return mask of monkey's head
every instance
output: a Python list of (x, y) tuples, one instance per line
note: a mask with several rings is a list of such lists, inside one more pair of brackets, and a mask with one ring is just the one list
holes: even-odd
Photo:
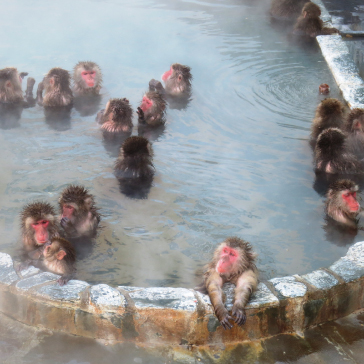
[(54, 68), (52, 68), (48, 73), (45, 79), (46, 79), (46, 85), (47, 89), (51, 89), (58, 88), (62, 90), (69, 88), (70, 80), (70, 75), (68, 71), (58, 67)]
[(171, 66), (170, 70), (166, 72), (162, 75), (162, 79), (165, 83), (165, 87), (167, 92), (171, 94), (176, 95), (183, 93), (188, 92), (191, 86), (192, 74), (191, 76), (190, 67), (176, 63)]
[(312, 2), (306, 2), (302, 9), (302, 16), (305, 18), (316, 18), (320, 17), (321, 13), (321, 10), (319, 6)]
[(59, 261), (63, 260), (73, 262), (75, 261), (75, 251), (71, 243), (65, 239), (58, 237), (52, 239), (50, 244), (48, 244), (44, 247), (43, 254), (45, 260), (50, 261), (58, 260)]
[(224, 242), (220, 244), (215, 254), (215, 259), (217, 260), (216, 271), (220, 274), (228, 276), (232, 274), (239, 274), (251, 267), (254, 263), (256, 256), (252, 251), (251, 245), (247, 242), (239, 238), (235, 237), (230, 237), (232, 238), (227, 238)]
[(333, 204), (337, 208), (339, 208), (349, 214), (356, 216), (360, 210), (360, 206), (357, 200), (358, 185), (356, 185), (353, 181), (346, 179), (342, 180), (338, 180), (332, 183), (329, 188), (327, 195), (327, 204)]
[(44, 202), (35, 202), (29, 204), (24, 207), (21, 213), (21, 228), (24, 235), (26, 234), (34, 238), (35, 245), (42, 245), (49, 241), (53, 234), (57, 231), (55, 227), (55, 211), (53, 207), (48, 203)]
[(145, 137), (137, 136), (133, 136), (126, 139), (121, 148), (120, 151), (123, 157), (132, 157), (143, 156), (152, 157), (153, 155), (153, 151), (151, 146), (149, 142)]
[(59, 205), (61, 210), (62, 216), (61, 218), (67, 218), (71, 220), (71, 221), (75, 218), (86, 215), (94, 205), (94, 200), (93, 196), (85, 187), (77, 185), (71, 185), (63, 190), (59, 199)]
[(105, 114), (109, 114), (112, 113), (112, 120), (116, 123), (125, 123), (125, 121), (129, 122), (130, 119), (131, 121), (132, 115), (132, 109), (129, 103), (129, 100), (125, 98), (119, 99), (114, 98), (116, 99), (110, 99), (106, 107)]
[(321, 117), (326, 118), (324, 117), (329, 117), (333, 115), (339, 115), (343, 114), (344, 110), (344, 107), (342, 103), (338, 100), (334, 98), (326, 98), (320, 103), (319, 108), (319, 113)]
[(12, 103), (19, 102), (23, 100), (23, 95), (21, 85), (22, 78), (19, 74), (16, 68), (8, 67), (0, 70), (0, 93), (1, 101), (7, 103), (7, 102)]
[(345, 139), (345, 135), (340, 129), (336, 128), (328, 128), (323, 131), (319, 136), (317, 140), (316, 146), (315, 148), (317, 152), (326, 156), (333, 156), (338, 154), (342, 152), (344, 145)]
[(161, 94), (155, 91), (150, 91), (144, 94), (140, 107), (143, 110), (144, 114), (149, 114), (153, 112), (161, 112), (165, 111), (166, 103), (164, 99)]
[(102, 75), (100, 67), (96, 63), (88, 61), (81, 61), (76, 64), (73, 71), (73, 79), (76, 84), (83, 89), (87, 90), (90, 89), (101, 88), (102, 80)]
[(328, 84), (320, 84), (319, 89), (319, 93), (322, 94), (329, 94), (330, 90), (330, 88)]
[(356, 108), (354, 108), (349, 114), (346, 121), (346, 130), (349, 132), (360, 132), (360, 133), (364, 132), (364, 109)]

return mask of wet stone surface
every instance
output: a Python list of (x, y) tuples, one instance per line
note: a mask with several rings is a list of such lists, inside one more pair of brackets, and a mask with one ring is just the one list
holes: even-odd
[(364, 276), (364, 266), (360, 265), (357, 265), (353, 260), (347, 259), (345, 256), (344, 258), (340, 258), (339, 260), (329, 267), (329, 269), (343, 278), (345, 282), (349, 282), (353, 280), (355, 280), (363, 276)]
[(14, 282), (18, 280), (19, 280), (19, 278), (14, 269), (13, 265), (13, 261), (10, 255), (5, 253), (0, 253), (0, 282), (4, 284), (9, 285)]
[(306, 294), (307, 290), (307, 287), (302, 283), (296, 281), (294, 277), (290, 276), (279, 278), (274, 278), (269, 281), (274, 285), (275, 288), (282, 298), (289, 298), (302, 297)]
[(354, 261), (356, 264), (364, 266), (364, 242), (359, 242), (350, 247), (345, 257), (350, 260)]
[(125, 297), (117, 290), (105, 284), (100, 284), (91, 287), (90, 294), (91, 303), (95, 305), (112, 307), (116, 308), (121, 306), (122, 307), (126, 307), (126, 302)]
[(26, 278), (32, 276), (41, 272), (41, 270), (40, 269), (33, 266), (29, 266), (29, 267), (21, 271), (20, 273), (23, 278)]
[(325, 290), (330, 288), (338, 284), (339, 282), (336, 278), (325, 271), (321, 270), (318, 270), (302, 276), (305, 280), (318, 289), (322, 289)]
[(24, 290), (28, 290), (38, 285), (52, 281), (54, 281), (61, 277), (60, 276), (52, 273), (46, 272), (44, 272), (28, 278), (26, 278), (20, 281), (16, 284), (16, 288)]
[(195, 311), (197, 307), (197, 301), (192, 291), (184, 288), (174, 288), (156, 287), (151, 288), (146, 288), (139, 291), (131, 292), (130, 297), (134, 300), (136, 308), (169, 308), (179, 310), (191, 311)]
[(77, 280), (70, 280), (65, 286), (61, 286), (56, 282), (47, 286), (43, 286), (35, 290), (37, 293), (42, 296), (49, 299), (56, 300), (74, 302), (80, 301), (80, 294), (90, 285), (86, 282)]
[(254, 308), (262, 307), (267, 305), (271, 305), (278, 304), (279, 302), (278, 298), (273, 294), (265, 284), (261, 283), (259, 283), (257, 289), (252, 295), (247, 305), (247, 308), (251, 307)]

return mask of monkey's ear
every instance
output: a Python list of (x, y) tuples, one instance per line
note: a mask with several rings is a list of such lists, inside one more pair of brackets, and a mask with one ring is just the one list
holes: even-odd
[(64, 250), (60, 250), (56, 255), (57, 260), (62, 260), (67, 254)]
[(327, 193), (327, 197), (331, 199), (332, 197), (333, 199), (334, 193), (333, 189), (329, 189)]
[(85, 203), (88, 208), (91, 208), (92, 204), (92, 199), (93, 198), (89, 197), (85, 199)]
[(307, 14), (307, 11), (304, 11), (303, 13), (303, 17), (306, 18)]

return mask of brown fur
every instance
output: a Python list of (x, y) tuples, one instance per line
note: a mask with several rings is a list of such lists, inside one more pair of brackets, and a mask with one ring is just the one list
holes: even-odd
[[(236, 285), (234, 302), (232, 312), (235, 321), (240, 325), (244, 324), (246, 319), (244, 308), (251, 294), (256, 288), (258, 281), (258, 274), (255, 262), (256, 255), (253, 253), (252, 248), (249, 243), (236, 237), (228, 238), (216, 248), (212, 260), (205, 268), (203, 289), (204, 288), (209, 296), (217, 317), (224, 328), (232, 328), (228, 320), (231, 319), (224, 305), (222, 288), (224, 283), (230, 282)], [(235, 249), (239, 254), (239, 258), (236, 267), (231, 275), (227, 276), (217, 273), (216, 268), (221, 256), (222, 249), (226, 246)]]
[(107, 104), (105, 110), (100, 118), (101, 129), (108, 132), (113, 133), (127, 132), (131, 132), (133, 126), (132, 121), (132, 109), (127, 98), (121, 99), (110, 99)]
[(345, 179), (346, 180), (338, 180), (331, 184), (327, 194), (326, 207), (326, 211), (329, 216), (335, 220), (341, 223), (350, 227), (357, 227), (357, 217), (360, 211), (354, 212), (349, 210), (347, 206), (342, 197), (342, 194), (349, 192), (358, 192), (358, 187), (353, 181)]
[[(37, 96), (39, 104), (45, 107), (68, 107), (72, 105), (73, 101), (73, 96), (72, 91), (70, 87), (70, 76), (69, 72), (61, 68), (52, 68), (48, 73), (43, 80), (38, 86)], [(44, 91), (44, 99), (43, 96), (43, 89)]]
[[(190, 67), (177, 63), (173, 63), (171, 67), (172, 67), (173, 71), (172, 75), (165, 82), (165, 90), (168, 94), (175, 95), (189, 93), (191, 86), (192, 76)], [(178, 79), (179, 75), (183, 77), (180, 82)]]
[(26, 205), (23, 209), (20, 215), (23, 247), (28, 252), (36, 249), (40, 246), (37, 242), (35, 238), (35, 234), (34, 230), (30, 225), (40, 220), (49, 220), (48, 231), (50, 239), (59, 235), (59, 228), (56, 220), (54, 208), (48, 203), (44, 202), (34, 202)]
[[(102, 87), (102, 73), (100, 67), (96, 63), (89, 61), (81, 61), (76, 64), (73, 71), (73, 87), (74, 91), (77, 96), (84, 95), (98, 95)], [(81, 73), (83, 70), (88, 71), (96, 71), (95, 81), (95, 85), (92, 87), (88, 87), (85, 83), (81, 76)]]
[(16, 68), (9, 67), (4, 69), (0, 70), (0, 103), (19, 103), (23, 101), (23, 94), (20, 80), (19, 79), (19, 74)]
[(154, 176), (154, 167), (152, 162), (153, 152), (152, 148), (149, 142), (145, 137), (133, 136), (126, 139), (120, 149), (119, 157), (116, 161), (114, 168), (115, 174), (117, 178), (148, 178)]
[(344, 129), (344, 106), (339, 100), (332, 98), (326, 98), (319, 104), (317, 108), (315, 117), (312, 122), (311, 129), (311, 140), (316, 141), (320, 133), (324, 130), (331, 127), (335, 127), (340, 129)]
[(145, 112), (139, 113), (139, 123), (145, 123), (152, 126), (157, 126), (165, 123), (163, 119), (166, 107), (166, 103), (164, 99), (161, 94), (155, 91), (149, 91), (144, 95), (152, 101), (153, 101), (153, 105), (150, 109)]
[(297, 19), (301, 13), (303, 7), (308, 0), (273, 0), (271, 4), (270, 13), (271, 16), (279, 20), (293, 21)]
[[(94, 237), (97, 233), (97, 229), (101, 218), (95, 205), (94, 198), (85, 187), (78, 185), (70, 185), (62, 191), (59, 200), (59, 204), (61, 216), (61, 225), (65, 231), (68, 237), (76, 238), (81, 236)], [(72, 205), (75, 209), (72, 216), (68, 221), (62, 218), (63, 209), (64, 205)]]
[(345, 129), (348, 134), (346, 141), (346, 146), (348, 151), (352, 153), (360, 160), (364, 159), (364, 109), (354, 108), (349, 114), (346, 120), (345, 125)]

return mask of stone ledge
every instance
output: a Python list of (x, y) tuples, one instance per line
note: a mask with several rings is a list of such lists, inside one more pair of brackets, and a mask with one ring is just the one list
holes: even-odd
[[(257, 291), (253, 294), (246, 308), (247, 322), (243, 327), (234, 326), (231, 330), (224, 331), (215, 316), (208, 296), (187, 288), (148, 288), (121, 286), (114, 288), (105, 284), (91, 285), (84, 281), (72, 280), (62, 288), (56, 281), (60, 276), (30, 268), (18, 274), (14, 269), (12, 259), (8, 254), (0, 253), (0, 311), (24, 323), (87, 337), (117, 341), (132, 341), (139, 344), (209, 345), (233, 343), (272, 336), (281, 333), (295, 332), (302, 333), (305, 329), (329, 320), (334, 320), (347, 315), (354, 311), (364, 307), (364, 242), (360, 242), (351, 247), (346, 255), (326, 269), (320, 269), (301, 276), (297, 275), (272, 279), (265, 283), (259, 283)], [(231, 310), (235, 286), (228, 284), (223, 287), (226, 295), (226, 307)]]

